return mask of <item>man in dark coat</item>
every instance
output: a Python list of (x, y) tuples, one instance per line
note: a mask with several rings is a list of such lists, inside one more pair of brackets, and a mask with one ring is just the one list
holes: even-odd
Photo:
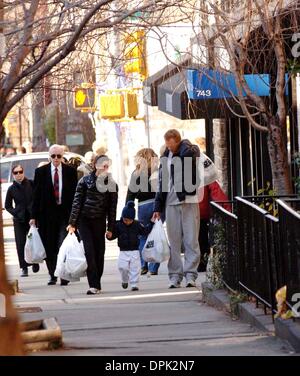
[[(63, 163), (62, 162), (64, 151), (63, 147), (59, 145), (52, 145), (49, 150), (49, 154), (51, 163), (36, 169), (34, 180), (34, 195), (33, 200), (31, 225), (37, 225), (42, 240), (46, 251), (47, 257), (46, 262), (50, 277), (48, 285), (56, 285), (57, 279), (54, 274), (56, 268), (57, 256), (60, 247), (67, 233), (66, 229), (72, 206), (74, 196), (77, 184), (77, 173), (75, 169)], [(61, 285), (67, 285), (69, 281), (61, 280)]]

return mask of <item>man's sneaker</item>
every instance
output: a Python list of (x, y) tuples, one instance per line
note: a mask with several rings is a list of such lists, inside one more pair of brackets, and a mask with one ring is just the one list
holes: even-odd
[(128, 287), (128, 283), (122, 283), (122, 287), (123, 289), (127, 289)]
[(187, 281), (186, 287), (196, 287), (196, 282), (192, 280), (188, 280), (190, 281)]
[(34, 264), (33, 263), (32, 268), (33, 273), (37, 273), (40, 269), (40, 268), (39, 264)]
[(135, 286), (131, 288), (131, 291), (137, 291), (140, 289), (136, 286)]
[(22, 271), (20, 276), (23, 277), (28, 277), (28, 268), (26, 267), (21, 269), (23, 270)]
[(151, 270), (150, 275), (158, 275), (158, 272), (156, 271), (152, 271)]
[(88, 292), (87, 290), (87, 295), (93, 295), (100, 294), (100, 291), (102, 291), (96, 288), (89, 288)]
[(172, 288), (180, 288), (180, 282), (178, 281), (174, 281), (176, 282), (170, 282), (169, 286), (170, 290)]
[(141, 273), (139, 274), (144, 275), (148, 273), (148, 269), (146, 268), (142, 268), (141, 271)]

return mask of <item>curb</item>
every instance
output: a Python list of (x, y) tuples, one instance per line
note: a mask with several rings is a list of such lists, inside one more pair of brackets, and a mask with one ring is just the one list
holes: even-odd
[(247, 302), (243, 303), (238, 303), (238, 316), (240, 320), (249, 324), (254, 327), (255, 327), (261, 331), (266, 332), (270, 334), (275, 335), (275, 328), (272, 319), (271, 315), (265, 315), (262, 309), (254, 306), (254, 304)]
[(284, 320), (280, 318), (276, 318), (278, 319), (275, 319), (275, 334), (276, 336), (289, 342), (295, 351), (295, 352), (300, 353), (300, 324), (298, 324), (290, 319), (288, 320)]
[[(273, 324), (271, 315), (265, 315), (263, 309), (257, 308), (252, 303), (246, 302), (237, 304), (237, 317), (243, 322), (247, 323), (261, 331), (268, 333), (270, 335), (275, 336), (288, 343), (296, 353), (300, 353), (300, 325), (292, 320), (284, 320), (279, 318), (275, 319)], [(203, 301), (209, 305), (215, 307), (216, 309), (224, 311), (229, 314), (232, 315), (229, 295), (225, 289), (215, 289), (211, 283), (205, 282), (202, 283)]]
[(225, 311), (227, 313), (231, 314), (230, 304), (230, 300), (226, 291), (222, 289), (214, 289), (213, 285), (211, 283), (207, 282), (203, 282), (202, 285), (202, 290), (203, 302), (207, 303), (207, 304), (212, 306), (219, 310)]

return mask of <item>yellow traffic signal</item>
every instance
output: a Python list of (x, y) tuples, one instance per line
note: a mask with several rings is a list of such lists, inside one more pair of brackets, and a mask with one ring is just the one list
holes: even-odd
[(135, 117), (138, 115), (138, 104), (137, 95), (138, 94), (134, 93), (127, 92), (125, 97), (126, 107), (127, 116), (130, 118)]
[(122, 118), (125, 116), (124, 97), (122, 94), (112, 94), (108, 95), (101, 95), (100, 98), (100, 117), (104, 119), (107, 119)]
[(114, 120), (125, 118), (135, 118), (138, 114), (139, 111), (138, 106), (138, 101), (137, 94), (132, 92), (125, 92), (125, 94), (115, 94), (117, 93), (110, 94), (100, 95), (100, 118)]
[(74, 93), (74, 108), (78, 110), (95, 111), (95, 90), (94, 88), (90, 88), (76, 87)]
[(146, 62), (145, 39), (145, 31), (138, 31), (128, 35), (125, 39), (125, 51), (124, 53), (126, 61), (124, 65), (124, 69), (125, 73), (138, 73), (145, 78), (147, 73), (146, 70)]

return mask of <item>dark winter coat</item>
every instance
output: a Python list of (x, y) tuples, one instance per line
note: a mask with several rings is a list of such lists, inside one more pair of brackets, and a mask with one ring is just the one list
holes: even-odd
[(69, 220), (69, 224), (75, 227), (77, 226), (79, 218), (85, 217), (91, 219), (96, 218), (107, 217), (108, 223), (108, 231), (112, 231), (114, 227), (116, 219), (116, 214), (118, 195), (118, 187), (112, 178), (110, 174), (102, 180), (104, 181), (100, 192), (96, 186), (97, 178), (94, 172), (80, 179), (77, 186), (75, 195)]
[(132, 224), (128, 226), (124, 223), (122, 219), (116, 222), (116, 225), (112, 236), (111, 240), (118, 238), (118, 245), (121, 251), (128, 251), (139, 250), (140, 236), (147, 236), (151, 231), (153, 226), (152, 222), (146, 226), (138, 221), (134, 220)]
[(5, 209), (13, 216), (14, 220), (18, 222), (23, 223), (31, 218), (32, 212), (33, 188), (33, 181), (24, 178), (21, 184), (15, 181), (13, 183), (8, 189), (5, 202)]
[[(51, 172), (51, 165), (50, 163), (35, 170), (34, 185), (34, 194), (32, 216), (33, 219), (37, 219), (39, 228), (46, 226), (50, 222), (57, 218), (57, 207), (55, 198)], [(77, 183), (77, 173), (74, 168), (62, 163), (62, 183), (61, 208), (61, 213), (66, 223), (70, 215), (72, 204)]]
[[(171, 158), (178, 157), (181, 159), (182, 165), (181, 163), (182, 168), (180, 172), (180, 176), (182, 180), (182, 189), (180, 192), (176, 192), (179, 202), (183, 202), (188, 195), (194, 195), (197, 193), (197, 189), (190, 192), (186, 191), (184, 182), (188, 182), (195, 186), (199, 185), (198, 162), (197, 158), (201, 157), (200, 156), (200, 150), (198, 146), (193, 144), (188, 140), (181, 140), (178, 151)], [(168, 192), (163, 188), (162, 163), (160, 163), (159, 172), (159, 179), (158, 190), (155, 197), (155, 201), (154, 212), (163, 212)], [(184, 158), (192, 158), (192, 167), (191, 171), (183, 167), (185, 163)], [(174, 171), (174, 165), (171, 165), (171, 178), (174, 185), (176, 178), (176, 171)], [(164, 177), (165, 182), (169, 182), (169, 178), (165, 167), (164, 172), (165, 176)], [(168, 158), (170, 152), (167, 148), (162, 157)]]

